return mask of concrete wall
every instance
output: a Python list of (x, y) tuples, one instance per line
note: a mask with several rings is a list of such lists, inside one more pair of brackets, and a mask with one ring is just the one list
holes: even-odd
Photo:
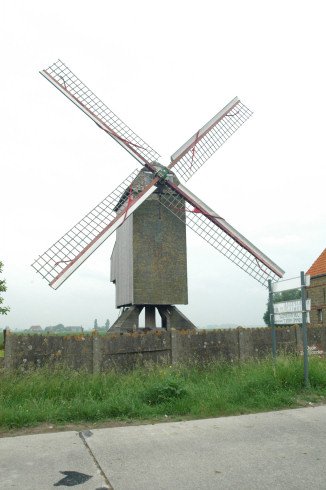
[(145, 334), (108, 334), (104, 336), (94, 335), (77, 335), (69, 336), (26, 334), (20, 335), (7, 332), (5, 346), (5, 357), (4, 364), (6, 369), (23, 369), (43, 366), (47, 364), (51, 366), (58, 365), (65, 365), (73, 369), (84, 369), (89, 372), (95, 372), (106, 371), (113, 367), (120, 369), (131, 369), (138, 364), (142, 365), (150, 362), (159, 363), (171, 363), (171, 334), (165, 331), (149, 332)]
[(76, 335), (63, 336), (57, 335), (40, 335), (36, 334), (26, 335), (28, 334), (20, 335), (12, 334), (7, 331), (5, 345), (5, 368), (14, 369), (24, 368), (25, 366), (32, 367), (40, 367), (47, 364), (52, 365), (62, 364), (63, 363), (73, 369), (85, 369), (89, 371), (93, 371), (93, 340), (92, 336)]
[(131, 369), (139, 365), (143, 365), (147, 363), (171, 364), (171, 334), (163, 330), (161, 331), (149, 332), (145, 334), (131, 333), (133, 334), (109, 334), (103, 337), (97, 337), (96, 341), (98, 346), (98, 362), (96, 368), (99, 371), (106, 371), (113, 367), (125, 369)]
[[(171, 331), (159, 330), (142, 333), (120, 334), (110, 333), (105, 336), (91, 335), (58, 336), (54, 335), (20, 335), (7, 333), (5, 348), (5, 369), (24, 369), (41, 366), (48, 364), (53, 366), (63, 364), (75, 369), (84, 369), (89, 372), (104, 372), (114, 367), (123, 370), (150, 363), (170, 365), (176, 363), (203, 363), (216, 360), (234, 362), (241, 361), (253, 358), (263, 358), (271, 355), (271, 328), (250, 329), (239, 328), (227, 330), (207, 330), (181, 331), (172, 329)], [(276, 328), (277, 348), (280, 353), (302, 353), (302, 341), (301, 328), (297, 326)], [(325, 355), (326, 349), (326, 326), (309, 326), (308, 331), (308, 338), (309, 350), (311, 354)]]

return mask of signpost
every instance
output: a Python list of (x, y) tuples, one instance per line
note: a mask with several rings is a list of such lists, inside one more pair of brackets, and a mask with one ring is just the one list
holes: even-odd
[(307, 329), (306, 325), (307, 321), (307, 307), (306, 294), (305, 277), (304, 272), (301, 272), (301, 283), (302, 305), (302, 325), (303, 343), (304, 365), (304, 376), (305, 386), (307, 389), (310, 385), (309, 381), (308, 352)]
[[(310, 285), (310, 277), (301, 272), (299, 277), (273, 283), (270, 279), (268, 282), (269, 294), (270, 321), (272, 329), (272, 350), (273, 358), (276, 359), (276, 336), (275, 325), (279, 325), (302, 324), (304, 366), (304, 374), (305, 386), (309, 388), (308, 365), (307, 323), (310, 323), (310, 317), (309, 312), (311, 308), (311, 300), (306, 298), (306, 287)], [(301, 296), (296, 299), (289, 299), (290, 291), (294, 291), (294, 296)], [(279, 301), (275, 302), (276, 293)], [(296, 290), (300, 294), (296, 295)]]

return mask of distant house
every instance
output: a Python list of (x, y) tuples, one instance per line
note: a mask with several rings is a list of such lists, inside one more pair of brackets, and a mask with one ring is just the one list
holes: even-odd
[(311, 298), (311, 311), (310, 315), (312, 324), (326, 326), (326, 248), (306, 272), (311, 278), (310, 286), (308, 289), (307, 294), (308, 298)]
[(44, 332), (49, 333), (83, 333), (83, 327), (81, 326), (69, 326), (65, 327), (63, 324), (59, 324), (54, 326), (49, 326), (44, 329)]
[(79, 333), (83, 333), (83, 327), (81, 326), (69, 326), (65, 327), (65, 329), (67, 332)]
[(36, 332), (41, 332), (43, 331), (41, 326), (39, 325), (32, 325), (28, 330), (29, 332), (33, 332), (38, 333)]
[(57, 324), (59, 325), (45, 327), (44, 331), (50, 333), (62, 333), (66, 331), (66, 330), (63, 324)]

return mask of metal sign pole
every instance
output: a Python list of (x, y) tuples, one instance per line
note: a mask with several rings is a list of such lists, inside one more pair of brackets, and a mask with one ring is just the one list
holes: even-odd
[(270, 324), (272, 328), (272, 354), (275, 361), (276, 358), (276, 334), (275, 327), (274, 314), (273, 295), (272, 286), (272, 282), (269, 278), (268, 282), (269, 294), (269, 300), (270, 320)]
[(309, 380), (308, 352), (307, 329), (307, 322), (306, 299), (306, 292), (305, 279), (305, 275), (302, 270), (300, 274), (301, 282), (301, 287), (302, 309), (302, 326), (303, 344), (304, 366), (304, 383), (306, 388), (309, 388), (310, 385)]

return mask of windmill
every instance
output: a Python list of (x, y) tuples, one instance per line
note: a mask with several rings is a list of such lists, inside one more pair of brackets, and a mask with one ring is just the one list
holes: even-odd
[(184, 186), (179, 180), (186, 182), (251, 115), (251, 111), (236, 97), (232, 100), (172, 155), (170, 163), (166, 166), (158, 163), (159, 155), (124, 123), (62, 62), (59, 60), (40, 73), (138, 161), (142, 167), (131, 173), (121, 184), (37, 259), (32, 265), (53, 289), (57, 288), (116, 230), (116, 240), (111, 259), (111, 280), (116, 286), (116, 306), (123, 309), (110, 331), (130, 331), (138, 328), (140, 311), (145, 307), (145, 327), (156, 327), (155, 314), (156, 308), (162, 319), (162, 328), (196, 328), (177, 308), (175, 304), (187, 304), (186, 225), (230, 260), (260, 283), (266, 287), (269, 279), (275, 280), (283, 275), (284, 271), (213, 210)]

